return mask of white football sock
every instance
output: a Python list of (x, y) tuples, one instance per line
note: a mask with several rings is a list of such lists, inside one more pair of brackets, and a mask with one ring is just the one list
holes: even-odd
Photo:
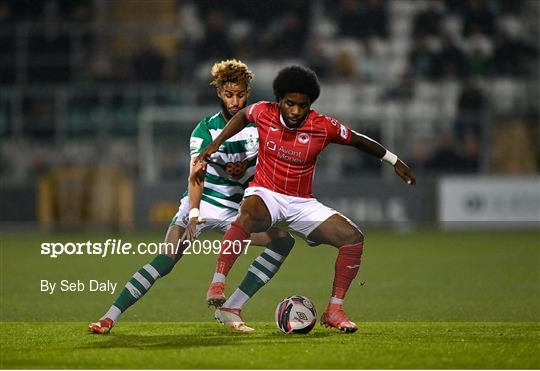
[(102, 320), (106, 318), (108, 318), (112, 319), (115, 324), (122, 313), (120, 309), (113, 305), (112, 305), (106, 314), (99, 319)]
[(226, 276), (221, 273), (214, 273), (213, 280), (212, 278), (212, 283), (221, 282), (225, 282), (226, 280)]
[(345, 300), (341, 299), (335, 297), (331, 297), (330, 302), (330, 304), (337, 304), (342, 305), (344, 301)]
[(229, 297), (223, 305), (223, 307), (228, 308), (235, 308), (242, 309), (243, 305), (248, 301), (250, 297), (240, 289), (236, 289), (233, 294)]

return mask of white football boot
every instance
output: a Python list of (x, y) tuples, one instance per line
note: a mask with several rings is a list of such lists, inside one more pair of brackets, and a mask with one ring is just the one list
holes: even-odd
[(256, 330), (246, 325), (240, 315), (241, 311), (240, 309), (232, 308), (224, 308), (222, 307), (215, 310), (215, 319), (219, 322), (223, 324), (230, 329), (235, 332), (246, 333), (252, 333)]

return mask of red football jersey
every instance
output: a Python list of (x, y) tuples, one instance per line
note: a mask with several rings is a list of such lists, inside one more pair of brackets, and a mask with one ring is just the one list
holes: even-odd
[(281, 116), (278, 103), (262, 101), (251, 105), (247, 109), (247, 118), (249, 122), (254, 122), (257, 126), (259, 138), (258, 160), (254, 179), (248, 186), (260, 186), (282, 194), (298, 197), (313, 198), (312, 189), (313, 178), (317, 158), (320, 152), (330, 143), (349, 144), (351, 137), (351, 130), (334, 119), (312, 110), (299, 128), (288, 128)]

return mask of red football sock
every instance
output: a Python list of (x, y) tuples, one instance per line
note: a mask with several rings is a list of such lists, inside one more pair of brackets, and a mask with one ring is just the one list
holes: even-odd
[[(215, 272), (227, 276), (232, 266), (238, 257), (242, 252), (244, 248), (244, 241), (250, 236), (250, 232), (243, 226), (236, 222), (232, 222), (229, 230), (225, 234), (222, 240), (220, 254), (217, 261)], [(241, 246), (241, 249), (240, 249), (236, 246)]]
[(335, 274), (333, 284), (332, 297), (339, 299), (344, 299), (345, 296), (352, 281), (357, 275), (361, 262), (361, 257), (363, 249), (363, 242), (347, 245), (345, 245), (339, 248), (339, 250), (335, 265)]

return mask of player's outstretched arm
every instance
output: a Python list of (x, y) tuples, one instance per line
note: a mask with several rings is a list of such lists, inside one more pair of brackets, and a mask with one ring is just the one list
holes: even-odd
[(351, 139), (349, 145), (375, 156), (382, 160), (391, 164), (394, 166), (395, 173), (403, 179), (408, 185), (415, 185), (416, 181), (414, 176), (408, 166), (402, 161), (398, 157), (376, 141), (364, 135), (351, 131)]
[(187, 240), (191, 241), (195, 239), (196, 235), (196, 226), (203, 221), (200, 216), (200, 202), (201, 202), (204, 185), (205, 170), (203, 168), (202, 163), (196, 163), (193, 157), (190, 162), (190, 174), (188, 180), (188, 198), (190, 207), (189, 218), (185, 231), (181, 238), (182, 241)]
[(199, 155), (194, 162), (201, 162), (205, 165), (209, 160), (209, 156), (213, 153), (217, 151), (218, 149), (225, 141), (241, 131), (241, 130), (245, 128), (248, 123), (246, 107), (234, 115), (229, 121), (225, 127), (220, 134), (216, 137), (214, 141), (207, 146)]

